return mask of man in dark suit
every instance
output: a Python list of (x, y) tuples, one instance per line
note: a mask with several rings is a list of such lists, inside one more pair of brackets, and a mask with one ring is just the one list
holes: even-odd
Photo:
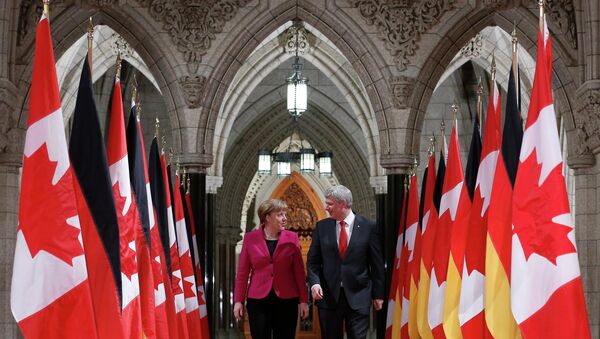
[(352, 202), (352, 192), (347, 188), (340, 185), (329, 188), (325, 193), (326, 209), (331, 217), (318, 222), (307, 257), (308, 280), (312, 296), (319, 308), (319, 316), (322, 338), (335, 339), (343, 337), (343, 323), (349, 338), (366, 338), (369, 323), (368, 319), (371, 303), (377, 311), (382, 308), (384, 295), (384, 267), (380, 239), (375, 222), (355, 213), (351, 210)]

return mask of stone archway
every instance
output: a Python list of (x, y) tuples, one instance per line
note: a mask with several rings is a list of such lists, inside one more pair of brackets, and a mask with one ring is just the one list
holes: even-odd
[[(283, 200), (288, 204), (288, 219), (289, 229), (298, 233), (302, 250), (303, 260), (306, 265), (306, 256), (312, 239), (312, 235), (317, 221), (326, 217), (326, 212), (323, 204), (313, 188), (298, 172), (293, 172), (290, 176), (286, 177), (273, 192), (271, 197)], [(320, 338), (320, 332), (316, 308), (310, 304), (311, 311), (309, 317), (306, 321), (301, 321), (297, 331), (296, 338)]]

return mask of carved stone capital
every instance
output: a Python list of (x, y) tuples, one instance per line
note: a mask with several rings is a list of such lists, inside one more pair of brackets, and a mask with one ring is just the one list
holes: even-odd
[(386, 169), (386, 174), (408, 174), (410, 170), (414, 165), (415, 155), (393, 154), (385, 154), (381, 155), (380, 162), (381, 166)]
[(571, 135), (571, 142), (574, 142), (574, 148), (576, 156), (596, 154), (600, 152), (600, 80), (592, 80), (584, 83), (577, 91), (577, 112), (575, 115), (575, 131)]
[(178, 156), (179, 157), (180, 165), (184, 167), (191, 173), (205, 173), (207, 168), (211, 166), (213, 162), (213, 158), (212, 154), (183, 153)]
[(573, 0), (554, 0), (550, 1), (545, 1), (546, 11), (547, 15), (550, 17), (549, 22), (557, 24), (561, 31), (561, 33), (565, 35), (571, 46), (574, 50), (578, 48), (577, 39), (577, 32), (575, 11), (574, 2)]
[(404, 109), (408, 107), (410, 98), (414, 87), (414, 79), (409, 77), (401, 76), (395, 76), (391, 78), (391, 82), (393, 98), (394, 107), (400, 109)]
[(374, 177), (370, 177), (369, 181), (370, 185), (374, 188), (375, 192), (375, 194), (387, 194), (387, 176), (376, 176)]
[(208, 176), (207, 174), (206, 179), (206, 190), (207, 194), (217, 194), (217, 190), (223, 185), (223, 177), (219, 176)]
[(211, 47), (212, 41), (216, 39), (216, 34), (221, 33), (224, 25), (237, 14), (239, 8), (244, 6), (251, 0), (215, 0), (211, 1), (197, 0), (180, 1), (164, 0), (136, 0), (142, 7), (147, 9), (152, 17), (158, 22), (162, 24), (162, 28), (169, 34), (177, 48), (183, 55), (190, 73), (196, 73), (202, 58)]
[[(24, 136), (24, 130), (17, 126), (17, 120), (15, 117), (18, 98), (18, 92), (16, 87), (13, 83), (3, 77), (0, 81), (0, 154), (4, 153), (11, 154), (18, 154), (20, 159), (22, 156), (22, 143)], [(18, 160), (19, 165), (22, 160)]]
[(206, 84), (207, 78), (203, 76), (184, 76), (178, 80), (181, 87), (185, 95), (184, 100), (185, 98), (186, 103), (189, 108), (195, 108), (199, 107), (204, 89)]
[(394, 58), (394, 62), (398, 65), (400, 70), (405, 70), (409, 62), (409, 57), (414, 55), (422, 34), (438, 22), (445, 13), (454, 8), (455, 0), (398, 0), (392, 1), (370, 0), (350, 0), (351, 6), (358, 9), (362, 17), (366, 20), (367, 24), (376, 26), (379, 38), (385, 42), (385, 46)]

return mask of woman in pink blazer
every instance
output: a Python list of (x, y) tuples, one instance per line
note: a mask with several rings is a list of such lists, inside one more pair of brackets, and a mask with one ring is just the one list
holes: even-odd
[(299, 311), (303, 320), (308, 316), (308, 296), (306, 284), (306, 277), (298, 238), (295, 232), (285, 230), (287, 205), (283, 201), (276, 199), (270, 199), (260, 204), (258, 213), (261, 224), (256, 230), (246, 233), (244, 237), (236, 278), (234, 294), (234, 317), (239, 321), (243, 315), (243, 302), (247, 300), (247, 305), (251, 334), (254, 339), (273, 338), (282, 339), (295, 337), (296, 325)]

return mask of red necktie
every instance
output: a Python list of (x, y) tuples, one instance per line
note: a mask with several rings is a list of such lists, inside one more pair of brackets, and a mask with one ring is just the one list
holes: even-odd
[(346, 224), (344, 220), (343, 219), (340, 223), (341, 229), (340, 227), (339, 246), (339, 250), (341, 258), (344, 258), (346, 253), (348, 242), (346, 229), (345, 231), (345, 224)]

